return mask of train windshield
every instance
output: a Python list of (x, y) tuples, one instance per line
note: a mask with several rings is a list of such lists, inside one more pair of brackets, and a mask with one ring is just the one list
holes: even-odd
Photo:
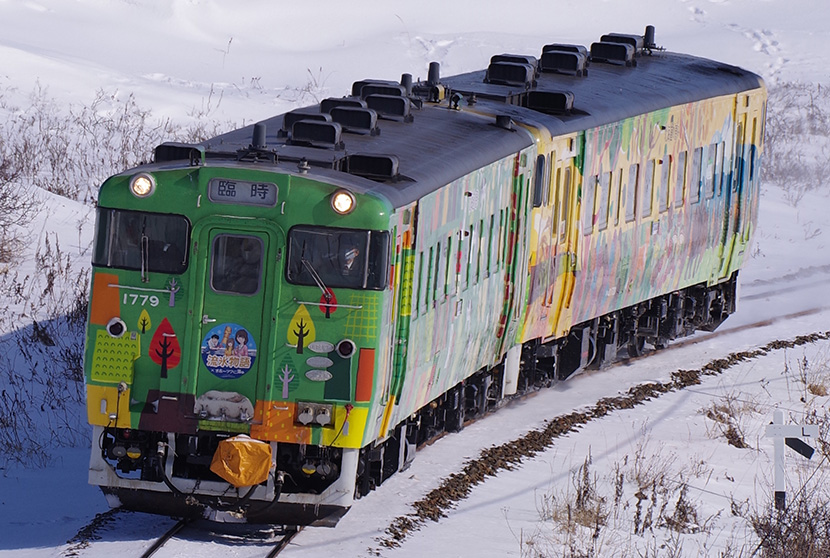
[(184, 216), (98, 208), (93, 265), (115, 268), (153, 272), (177, 274), (183, 273), (187, 267), (187, 258), (190, 229), (190, 223)]
[(289, 283), (327, 288), (334, 287), (361, 289), (384, 290), (387, 285), (387, 270), (389, 255), (389, 233), (384, 231), (373, 231), (320, 227), (298, 226), (291, 229), (288, 236), (288, 261), (286, 273)]

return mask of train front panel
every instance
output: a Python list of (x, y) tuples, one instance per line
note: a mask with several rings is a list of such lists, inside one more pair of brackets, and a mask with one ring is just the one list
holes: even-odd
[[(216, 474), (215, 458), (220, 443), (241, 434), (267, 444), (270, 475), (252, 488), (249, 499), (271, 501), (279, 489), (282, 502), (310, 506), (335, 502), (340, 509), (349, 505), (353, 491), (357, 451), (374, 438), (381, 413), (375, 398), (375, 384), (385, 380), (391, 354), (378, 340), (388, 337), (390, 302), (390, 206), (380, 197), (360, 194), (360, 190), (316, 181), (301, 173), (275, 172), (251, 165), (203, 166), (154, 166), (111, 178), (100, 189), (85, 363), (89, 421), (95, 428), (89, 481), (102, 486), (114, 504), (156, 512), (160, 501), (167, 502), (167, 510), (180, 515), (204, 515), (219, 494), (239, 493), (246, 480)], [(193, 510), (183, 504), (185, 494), (193, 496)]]

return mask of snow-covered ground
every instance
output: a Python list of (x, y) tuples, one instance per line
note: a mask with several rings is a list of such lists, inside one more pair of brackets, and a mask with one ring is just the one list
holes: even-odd
[[(742, 274), (743, 298), (739, 311), (714, 335), (698, 335), (693, 343), (601, 372), (582, 375), (512, 406), (423, 450), (411, 468), (359, 502), (336, 529), (306, 529), (284, 555), (499, 556), (563, 555), (569, 543), (563, 523), (553, 521), (578, 490), (577, 472), (590, 455), (589, 472), (608, 517), (596, 540), (602, 556), (644, 555), (663, 544), (667, 531), (656, 524), (659, 507), (666, 501), (669, 516), (677, 506), (683, 481), (700, 530), (680, 537), (684, 556), (709, 556), (727, 548), (752, 550), (757, 540), (734, 510), (758, 510), (770, 501), (772, 442), (763, 436), (774, 409), (784, 410), (790, 421), (802, 421), (812, 411), (825, 415), (829, 399), (807, 394), (801, 377), (830, 386), (830, 346), (826, 342), (773, 351), (704, 380), (702, 384), (593, 421), (514, 470), (503, 472), (479, 486), (439, 523), (427, 523), (396, 549), (382, 546), (383, 532), (396, 517), (411, 513), (411, 505), (488, 446), (508, 442), (551, 419), (646, 381), (667, 381), (677, 369), (698, 369), (713, 359), (782, 339), (830, 329), (830, 303), (827, 299), (830, 217), (827, 187), (809, 193), (794, 207), (778, 187), (764, 186), (753, 254)], [(399, 3), (365, 0), (351, 3), (328, 0), (305, 3), (199, 0), (0, 0), (0, 120), (14, 116), (7, 107), (24, 107), (36, 86), (65, 106), (89, 104), (99, 90), (123, 98), (130, 95), (155, 118), (187, 123), (203, 115), (221, 122), (247, 123), (326, 97), (346, 94), (352, 81), (366, 78), (397, 79), (405, 72), (424, 78), (429, 61), (441, 61), (443, 75), (482, 68), (493, 54), (505, 52), (536, 53), (550, 41), (589, 44), (606, 32), (641, 33), (647, 23), (655, 26), (657, 42), (669, 49), (717, 59), (757, 71), (772, 85), (787, 81), (828, 82), (830, 67), (819, 54), (830, 37), (830, 3), (805, 0), (664, 0), (553, 2)], [(99, 492), (86, 484), (87, 448), (48, 448), (46, 468), (13, 467), (0, 472), (0, 556), (53, 556), (67, 550), (66, 541), (107, 507)], [(81, 266), (88, 266), (92, 228), (89, 207), (48, 194), (33, 226), (31, 254), (49, 234), (57, 233), (64, 251)], [(106, 556), (114, 552), (138, 552), (158, 531), (149, 528), (161, 520), (132, 514), (99, 533), (107, 543), (80, 550), (79, 556)], [(827, 465), (818, 454), (809, 462), (790, 452), (787, 479), (794, 492), (817, 470), (811, 482), (826, 480)], [(194, 542), (166, 555), (249, 555), (253, 549)], [(716, 411), (727, 407), (749, 448), (728, 446)], [(632, 479), (642, 472), (653, 464), (656, 488), (639, 505)], [(581, 548), (590, 548), (590, 530), (574, 532)], [(615, 472), (625, 476), (621, 499), (615, 499)], [(642, 529), (653, 497), (655, 526)], [(26, 263), (23, 272), (35, 272), (35, 262)]]

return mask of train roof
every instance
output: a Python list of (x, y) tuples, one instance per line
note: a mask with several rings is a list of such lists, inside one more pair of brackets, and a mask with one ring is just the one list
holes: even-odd
[[(440, 79), (431, 65), (429, 80), (412, 85), (380, 80), (356, 81), (351, 97), (324, 100), (320, 104), (289, 112), (193, 145), (164, 144), (156, 150), (156, 163), (181, 159), (196, 149), (207, 163), (273, 165), (281, 172), (297, 173), (387, 199), (395, 207), (402, 207), (470, 172), (533, 144), (531, 134), (511, 121), (544, 127), (554, 136), (597, 127), (648, 112), (709, 98), (757, 89), (764, 84), (759, 76), (743, 69), (702, 58), (644, 47), (635, 36), (613, 35), (610, 49), (590, 49), (573, 45), (547, 45), (541, 57), (509, 55), (494, 56), (488, 69)], [(635, 41), (633, 49), (624, 43)]]

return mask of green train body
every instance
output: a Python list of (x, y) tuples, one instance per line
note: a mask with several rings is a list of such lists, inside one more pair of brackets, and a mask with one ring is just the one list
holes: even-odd
[[(549, 44), (541, 57), (501, 55), (484, 71), (440, 79), (433, 65), (426, 83), (367, 80), (355, 83), (352, 96), (332, 99), (196, 144), (163, 144), (156, 149), (154, 162), (109, 178), (100, 189), (85, 360), (89, 423), (95, 428), (89, 481), (100, 486), (114, 507), (227, 521), (334, 524), (356, 499), (408, 464), (418, 445), (491, 410), (510, 397), (613, 359), (621, 348), (633, 355), (699, 329), (715, 329), (736, 308), (736, 281), (757, 215), (758, 173), (766, 93), (755, 74), (707, 60), (657, 51), (645, 36), (614, 35), (591, 48), (590, 76), (584, 48)], [(216, 462), (236, 464), (238, 476), (218, 472)], [(264, 453), (246, 455), (249, 442)], [(227, 447), (242, 454), (226, 458)]]

